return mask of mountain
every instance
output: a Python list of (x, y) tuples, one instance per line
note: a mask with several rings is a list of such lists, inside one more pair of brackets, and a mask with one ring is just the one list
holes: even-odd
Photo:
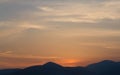
[(110, 60), (104, 60), (104, 61), (92, 64), (86, 67), (87, 69), (94, 72), (98, 75), (120, 75), (120, 63), (119, 62), (115, 62)]
[(47, 64), (40, 65), (32, 66), (22, 69), (12, 69), (0, 70), (0, 75), (120, 75), (120, 62), (116, 62), (109, 60), (105, 60), (100, 62), (92, 64), (91, 64), (86, 67), (64, 67), (58, 64), (51, 62), (45, 63)]
[(3, 69), (5, 70), (0, 70), (0, 75), (5, 75), (13, 73), (19, 71), (21, 69)]
[(82, 67), (68, 67), (66, 68), (69, 74), (67, 75), (96, 75), (92, 72), (87, 70), (86, 68)]
[(19, 71), (11, 75), (66, 75), (63, 67), (57, 64), (52, 62), (49, 62), (43, 65), (33, 66), (32, 66)]
[(64, 67), (55, 63), (51, 62), (49, 62), (43, 65), (33, 66), (32, 66), (18, 71), (11, 74), (9, 75), (85, 75), (94, 74), (92, 73), (91, 72), (86, 70), (85, 68), (81, 67)]

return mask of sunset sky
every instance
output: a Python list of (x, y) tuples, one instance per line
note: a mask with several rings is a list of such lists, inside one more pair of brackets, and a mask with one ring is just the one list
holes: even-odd
[(60, 64), (64, 66), (84, 66), (91, 63), (96, 62), (107, 59), (111, 60), (120, 61), (120, 0), (0, 0), (0, 68), (10, 68), (23, 67), (33, 65), (40, 65), (45, 63), (49, 61), (52, 61)]

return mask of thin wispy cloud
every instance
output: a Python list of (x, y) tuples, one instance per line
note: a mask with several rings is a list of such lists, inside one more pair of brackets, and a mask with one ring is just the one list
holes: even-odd
[[(88, 57), (95, 59), (99, 58), (106, 58), (118, 60), (114, 58), (120, 56), (115, 52), (120, 53), (120, 47), (119, 49), (120, 41), (120, 14), (119, 16), (120, 8), (120, 1), (118, 0), (65, 0), (33, 0), (0, 0), (0, 55), (6, 55), (10, 58), (15, 60), (18, 58), (20, 58), (19, 60), (23, 60), (21, 58), (25, 58), (24, 60), (26, 63), (25, 59), (34, 59), (31, 61), (34, 61), (38, 63), (39, 61), (38, 59), (44, 59), (46, 60), (41, 60), (42, 63), (43, 62), (47, 61), (47, 57), (49, 59), (55, 58), (57, 62), (58, 57), (62, 57), (66, 59), (69, 57), (74, 59), (78, 59), (81, 58), (85, 63), (87, 59), (90, 59)], [(75, 61), (75, 63), (80, 62), (76, 60), (70, 60), (68, 61), (73, 62)], [(19, 62), (20, 66), (24, 65), (25, 67), (25, 64), (20, 64)], [(4, 59), (1, 63), (5, 62), (5, 60)], [(35, 58), (38, 58), (36, 61)], [(32, 64), (34, 63), (30, 63), (28, 64)], [(9, 63), (4, 64), (5, 65)], [(10, 66), (12, 65), (7, 65)]]

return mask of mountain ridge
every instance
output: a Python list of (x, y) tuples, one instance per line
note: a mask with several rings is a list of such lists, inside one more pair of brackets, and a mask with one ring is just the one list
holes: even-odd
[(106, 60), (96, 63), (91, 64), (86, 67), (64, 67), (58, 64), (53, 62), (49, 62), (42, 65), (38, 65), (32, 66), (22, 69), (9, 69), (9, 72), (7, 69), (5, 72), (5, 69), (3, 73), (1, 69), (0, 71), (0, 75), (120, 75), (120, 63), (118, 62), (117, 62), (110, 60)]
[(106, 60), (96, 63), (91, 64), (86, 67), (88, 69), (91, 71), (94, 71), (92, 72), (97, 73), (97, 75), (120, 75), (120, 63), (118, 62), (117, 62), (110, 60)]

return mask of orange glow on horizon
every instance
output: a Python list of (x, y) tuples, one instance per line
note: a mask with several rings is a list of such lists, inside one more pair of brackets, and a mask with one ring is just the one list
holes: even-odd
[(74, 59), (62, 59), (60, 60), (56, 60), (55, 62), (63, 66), (77, 66), (78, 63), (83, 62), (82, 60)]

